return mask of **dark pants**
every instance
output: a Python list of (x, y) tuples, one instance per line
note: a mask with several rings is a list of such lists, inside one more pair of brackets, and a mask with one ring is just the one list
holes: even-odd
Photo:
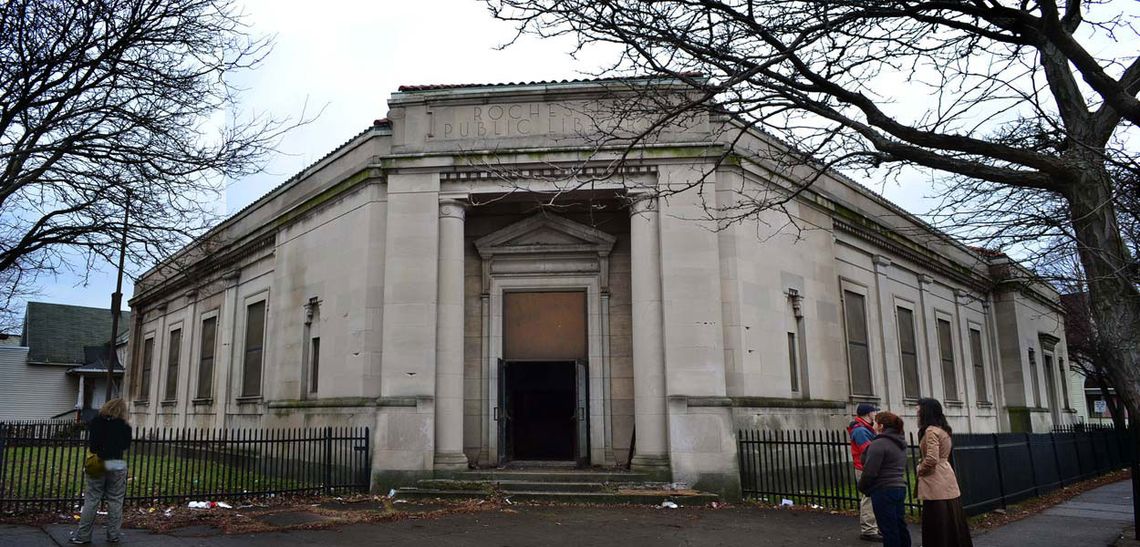
[(872, 492), (870, 496), (884, 547), (911, 547), (911, 537), (904, 518), (905, 510), (906, 488), (901, 487), (881, 488)]

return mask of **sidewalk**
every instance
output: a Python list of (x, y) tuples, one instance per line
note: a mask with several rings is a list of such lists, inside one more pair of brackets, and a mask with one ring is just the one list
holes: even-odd
[(1069, 547), (1078, 546), (1097, 547), (1113, 545), (1124, 529), (1133, 523), (1131, 480), (1124, 480), (1091, 490), (1035, 515), (976, 536), (974, 542), (975, 547), (1010, 547), (1030, 545), (1037, 547)]
[[(245, 535), (223, 535), (213, 528), (198, 526), (179, 529), (166, 536), (139, 530), (127, 530), (124, 545), (146, 547), (258, 546), (283, 547), (294, 545), (350, 545), (383, 543), (387, 545), (483, 545), (492, 546), (569, 545), (671, 546), (688, 545), (744, 545), (865, 547), (871, 544), (858, 540), (855, 517), (823, 513), (738, 507), (726, 509), (686, 508), (674, 510), (639, 507), (515, 506), (498, 509), (448, 514), (437, 518), (406, 518), (389, 522), (350, 525), (328, 530), (294, 530)], [(1121, 481), (1092, 490), (1039, 514), (976, 536), (977, 547), (1050, 546), (1109, 546), (1131, 522), (1131, 494), (1129, 481)], [(0, 544), (34, 547), (66, 546), (71, 524), (54, 524), (43, 528), (0, 525)], [(313, 514), (302, 512), (279, 514), (277, 518), (305, 519)], [(918, 527), (911, 526), (915, 547), (921, 538)], [(101, 529), (97, 530), (95, 545), (102, 545)]]
[[(220, 535), (215, 529), (199, 527), (176, 530), (172, 535), (156, 535), (140, 530), (126, 530), (123, 546), (156, 547), (245, 546), (284, 547), (296, 545), (426, 545), (491, 546), (603, 545), (666, 547), (688, 545), (741, 545), (867, 547), (873, 544), (858, 540), (858, 525), (855, 517), (817, 512), (770, 510), (742, 507), (715, 510), (703, 508), (660, 509), (637, 507), (568, 507), (515, 506), (497, 510), (452, 514), (435, 519), (409, 519), (379, 523), (352, 525), (329, 530), (272, 532), (250, 535)], [(28, 527), (0, 526), (0, 544), (39, 547), (66, 546), (70, 525), (48, 525), (44, 530)], [(95, 545), (102, 545), (101, 528), (95, 537)], [(912, 527), (913, 537), (918, 538), (918, 528)]]

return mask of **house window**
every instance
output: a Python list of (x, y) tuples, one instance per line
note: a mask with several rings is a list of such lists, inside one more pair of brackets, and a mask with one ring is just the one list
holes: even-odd
[(170, 331), (169, 343), (168, 364), (165, 382), (164, 395), (164, 401), (172, 401), (176, 399), (177, 393), (177, 388), (179, 361), (181, 346), (181, 328)]
[(261, 387), (266, 306), (266, 302), (262, 300), (247, 307), (242, 384), (241, 397), (255, 397), (261, 394)]
[(1034, 407), (1041, 407), (1040, 390), (1040, 381), (1037, 372), (1037, 366), (1035, 350), (1034, 348), (1028, 348), (1029, 372), (1032, 378), (1033, 400)]
[(940, 357), (944, 391), (946, 400), (953, 401), (959, 401), (959, 394), (955, 370), (953, 344), (953, 340), (950, 321), (942, 319), (937, 319), (937, 330), (939, 342)]
[(196, 397), (200, 399), (207, 399), (212, 397), (212, 383), (214, 372), (214, 362), (216, 338), (217, 317), (203, 319), (201, 331), (197, 388)]
[(844, 304), (847, 334), (847, 341), (852, 393), (856, 395), (873, 395), (865, 304), (865, 296), (849, 291), (844, 291)]
[(791, 392), (799, 392), (799, 371), (797, 355), (797, 350), (796, 337), (795, 333), (789, 332), (787, 334), (791, 384)]
[(154, 337), (145, 338), (143, 349), (140, 378), (139, 384), (140, 388), (139, 396), (141, 401), (145, 401), (149, 400), (150, 390), (150, 382), (154, 352)]
[(320, 337), (313, 337), (311, 340), (311, 352), (310, 375), (310, 393), (317, 393), (318, 389), (319, 369), (320, 347)]
[(981, 403), (990, 403), (986, 381), (983, 353), (982, 338), (980, 330), (974, 329), (969, 330), (970, 335), (971, 355), (973, 366), (974, 378), (977, 396), (977, 401)]
[(917, 342), (913, 312), (909, 309), (897, 306), (896, 311), (898, 325), (904, 398), (913, 399), (919, 398), (920, 394), (919, 374), (917, 354)]

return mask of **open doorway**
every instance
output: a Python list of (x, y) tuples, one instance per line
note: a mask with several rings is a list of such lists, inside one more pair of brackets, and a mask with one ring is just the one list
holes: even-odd
[(546, 292), (509, 292), (504, 294), (504, 357), (499, 364), (498, 406), (496, 413), (499, 429), (499, 462), (564, 461), (583, 466), (589, 463), (587, 342), (586, 329), (586, 295), (584, 291), (550, 291)]
[(575, 433), (577, 413), (575, 391), (575, 371), (574, 362), (508, 362), (505, 366), (505, 379), (504, 388), (507, 413), (511, 418), (507, 432), (510, 451), (508, 455), (511, 460), (535, 461), (569, 461), (575, 459)]

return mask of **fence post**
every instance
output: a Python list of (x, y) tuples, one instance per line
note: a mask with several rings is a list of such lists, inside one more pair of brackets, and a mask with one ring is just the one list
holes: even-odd
[(1036, 471), (1033, 453), (1031, 433), (1025, 432), (1025, 439), (1028, 457), (1029, 466), (1034, 486), (1034, 497), (1040, 496), (1039, 483)]
[(1059, 480), (1059, 487), (1065, 487), (1065, 475), (1060, 463), (1059, 454), (1056, 441), (1056, 435), (1055, 431), (1050, 433), (1053, 454)]
[(332, 427), (325, 427), (324, 452), (324, 490), (326, 494), (332, 493)]
[(1001, 464), (999, 439), (997, 434), (993, 432), (992, 437), (994, 453), (999, 485), (1000, 497), (1001, 505), (1003, 509), (1006, 508), (1006, 496), (1005, 487)]

